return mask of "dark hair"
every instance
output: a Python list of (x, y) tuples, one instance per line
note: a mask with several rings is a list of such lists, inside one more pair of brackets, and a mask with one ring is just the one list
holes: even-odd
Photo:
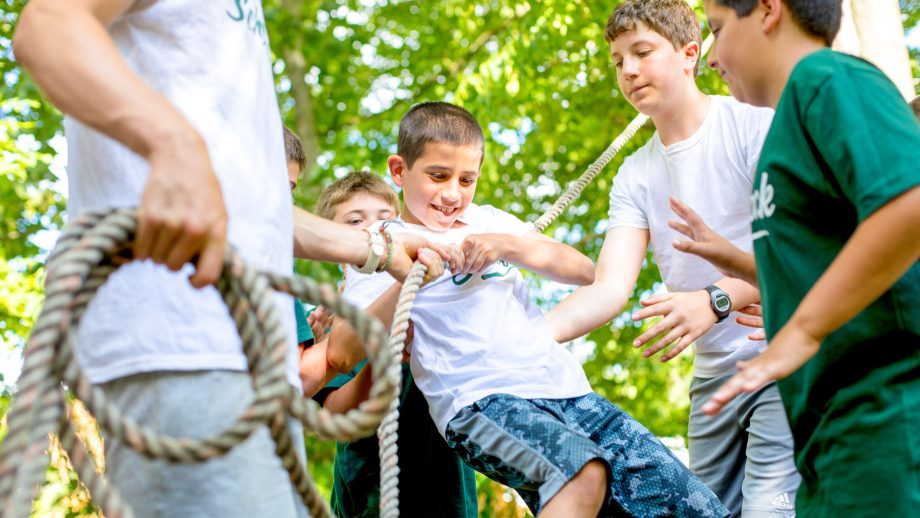
[(395, 191), (380, 176), (365, 170), (351, 172), (325, 188), (319, 197), (316, 207), (316, 212), (320, 217), (332, 220), (338, 207), (356, 194), (363, 193), (378, 197), (390, 205), (393, 209), (394, 214), (399, 214), (399, 200)]
[(283, 126), (284, 140), (284, 144), (287, 162), (296, 162), (300, 170), (303, 170), (306, 164), (306, 157), (300, 140), (295, 133), (286, 126)]
[[(808, 34), (823, 39), (826, 45), (831, 45), (840, 28), (842, 17), (842, 4), (840, 0), (781, 0), (789, 11), (794, 22), (804, 31)], [(713, 0), (719, 5), (733, 9), (739, 18), (749, 15), (757, 4), (758, 0)]]
[[(628, 0), (618, 5), (609, 17), (605, 30), (605, 39), (609, 44), (622, 35), (636, 30), (636, 24), (640, 22), (669, 41), (676, 51), (692, 41), (702, 46), (702, 39), (700, 25), (696, 15), (685, 0)], [(699, 63), (700, 55), (696, 61)]]
[(910, 100), (910, 105), (916, 118), (918, 119), (918, 122), (920, 122), (920, 96), (916, 96), (911, 102)]
[(425, 145), (429, 143), (445, 143), (460, 146), (477, 146), (484, 151), (484, 134), (478, 122), (467, 110), (453, 104), (442, 102), (424, 102), (413, 106), (400, 120), (397, 147), (397, 154), (402, 157), (408, 168), (423, 154)]

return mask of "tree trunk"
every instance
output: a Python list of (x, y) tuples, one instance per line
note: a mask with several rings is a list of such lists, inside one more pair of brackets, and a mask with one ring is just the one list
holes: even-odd
[(834, 42), (834, 49), (862, 57), (879, 67), (893, 82), (907, 101), (915, 97), (910, 64), (898, 0), (843, 0), (843, 18), (840, 31)]

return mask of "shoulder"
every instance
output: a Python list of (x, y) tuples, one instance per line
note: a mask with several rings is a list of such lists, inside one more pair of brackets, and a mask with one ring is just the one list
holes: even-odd
[(788, 83), (788, 88), (802, 103), (807, 103), (824, 90), (828, 88), (845, 91), (862, 91), (870, 89), (874, 90), (883, 84), (893, 86), (884, 73), (874, 65), (861, 58), (828, 49), (824, 49), (813, 53), (800, 60), (793, 70)]

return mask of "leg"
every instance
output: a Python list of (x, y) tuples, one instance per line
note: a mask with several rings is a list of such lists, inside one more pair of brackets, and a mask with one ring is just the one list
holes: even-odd
[(598, 516), (602, 506), (608, 483), (607, 476), (607, 467), (602, 461), (592, 460), (581, 469), (572, 480), (565, 484), (561, 490), (554, 496), (549, 501), (540, 514), (540, 518), (554, 518), (583, 517), (590, 518)]
[[(206, 516), (243, 517), (253, 516), (294, 517), (306, 515), (277, 456), (267, 427), (262, 427), (223, 457), (196, 464), (173, 464), (160, 460), (149, 460), (136, 453), (125, 444), (110, 437), (105, 438), (108, 481), (112, 481), (139, 517), (165, 517)], [(199, 438), (216, 434), (231, 424), (253, 397), (250, 377), (244, 372), (206, 371), (202, 372), (159, 372), (134, 375), (107, 383), (103, 387), (112, 402), (140, 423), (172, 436)]]
[(607, 500), (602, 514), (606, 516), (615, 513), (617, 508), (622, 508), (632, 516), (651, 517), (708, 517), (721, 518), (729, 514), (714, 494), (687, 469), (659, 440), (637, 421), (601, 396), (592, 393), (585, 396), (562, 401), (567, 423), (575, 430), (579, 430), (601, 447), (612, 471)]
[[(604, 479), (609, 475), (608, 467), (603, 458), (603, 451), (592, 441), (563, 423), (559, 414), (539, 407), (532, 401), (503, 394), (487, 397), (464, 409), (449, 423), (446, 432), (447, 443), (474, 469), (500, 483), (515, 489), (535, 515), (553, 502), (549, 512), (572, 517), (585, 502), (575, 502), (564, 493), (564, 487), (581, 475), (569, 489), (576, 495), (586, 495), (589, 509), (604, 501), (607, 486), (596, 484), (599, 478), (595, 465), (604, 467)], [(561, 494), (562, 500), (554, 501)]]
[(794, 464), (792, 436), (780, 396), (775, 384), (771, 384), (759, 391), (739, 401), (739, 409), (748, 434), (743, 490), (744, 499), (742, 514), (745, 518), (795, 517), (795, 495), (801, 479)]
[(701, 407), (722, 384), (730, 377), (730, 375), (710, 379), (694, 378), (691, 383), (690, 390), (691, 405), (688, 429), (690, 469), (698, 478), (712, 490), (731, 513), (732, 518), (742, 514), (743, 495), (742, 487), (745, 476), (745, 454), (747, 435), (739, 422), (737, 400), (733, 401), (716, 416), (711, 417), (702, 413)]

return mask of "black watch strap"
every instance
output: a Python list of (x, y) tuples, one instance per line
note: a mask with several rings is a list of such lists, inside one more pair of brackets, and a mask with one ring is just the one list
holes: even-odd
[(710, 304), (711, 308), (717, 317), (717, 324), (723, 321), (730, 315), (732, 308), (732, 303), (729, 294), (717, 286), (713, 285), (710, 285), (704, 288), (709, 293), (710, 299)]

